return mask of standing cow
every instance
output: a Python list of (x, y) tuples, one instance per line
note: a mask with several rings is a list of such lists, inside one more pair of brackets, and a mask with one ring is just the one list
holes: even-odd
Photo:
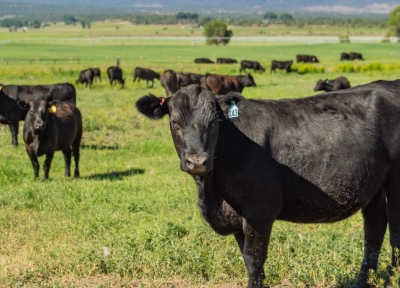
[(330, 91), (334, 91), (342, 89), (346, 89), (350, 88), (350, 84), (347, 78), (343, 76), (341, 76), (331, 80), (325, 79), (327, 80), (321, 80), (317, 81), (315, 88), (314, 86), (314, 91), (325, 91), (329, 92)]
[(211, 60), (207, 58), (196, 58), (194, 61), (194, 63), (201, 64), (212, 64), (215, 63)]
[(67, 101), (62, 102), (56, 101), (49, 102), (45, 100), (34, 100), (27, 103), (19, 100), (18, 105), (23, 109), (29, 110), (25, 120), (23, 133), (26, 151), (30, 158), (34, 171), (34, 177), (38, 179), (39, 173), (39, 167), (38, 156), (47, 155), (43, 165), (44, 175), (44, 180), (48, 179), (51, 163), (55, 151), (61, 150), (64, 156), (65, 166), (65, 176), (71, 176), (70, 170), (71, 162), (71, 154), (73, 154), (75, 162), (75, 166), (74, 177), (80, 177), (79, 171), (80, 145), (82, 134), (82, 120), (81, 113), (75, 105)]
[[(154, 79), (160, 79), (160, 74), (156, 72), (151, 69), (147, 68), (136, 67), (134, 71), (134, 75), (133, 82), (135, 82), (137, 78), (139, 84), (141, 79), (146, 80), (146, 84), (148, 88), (152, 88), (154, 84)], [(150, 87), (148, 86), (148, 82), (151, 81), (152, 83)]]
[(291, 65), (293, 64), (293, 60), (287, 61), (282, 61), (272, 60), (271, 65), (271, 69), (270, 73), (275, 72), (276, 72), (276, 69), (282, 69), (286, 71), (286, 73), (292, 72), (291, 71)]
[[(170, 131), (180, 162), (180, 169), (192, 176), (197, 186), (198, 203), (203, 217), (216, 232), (222, 235), (234, 234), (248, 271), (248, 288), (261, 288), (265, 277), (264, 268), (273, 224), (277, 219), (299, 223), (329, 223), (346, 219), (361, 209), (364, 223), (364, 255), (354, 288), (369, 288), (368, 275), (370, 270), (376, 270), (379, 255), (387, 225), (392, 249), (392, 267), (399, 269), (395, 250), (400, 248), (400, 80), (392, 81), (378, 81), (357, 87), (300, 99), (275, 101), (271, 100), (249, 100), (237, 93), (217, 95), (196, 85), (187, 86), (166, 99), (150, 95), (139, 99), (136, 104), (137, 109), (149, 118), (156, 119), (169, 115)], [(387, 280), (394, 272), (391, 268)]]
[(319, 63), (319, 61), (316, 56), (312, 55), (308, 55), (298, 54), (297, 56), (296, 54), (296, 59), (297, 63), (303, 62), (306, 63)]
[(237, 63), (237, 60), (236, 59), (228, 58), (217, 58), (216, 61), (217, 64), (232, 64)]
[(342, 52), (341, 54), (340, 61), (348, 60), (352, 60), (350, 58), (350, 54), (348, 53)]
[(257, 87), (251, 74), (245, 75), (240, 75), (234, 76), (226, 75), (208, 74), (208, 73), (201, 79), (201, 87), (205, 88), (211, 91), (216, 94), (226, 94), (233, 91), (241, 93), (245, 87)]
[[(75, 104), (76, 102), (76, 91), (74, 86), (69, 83), (57, 83), (59, 84), (41, 85), (0, 85), (0, 95), (2, 98), (0, 102), (5, 103), (4, 105), (0, 104), (2, 106), (0, 110), (0, 123), (9, 125), (12, 136), (12, 146), (18, 146), (18, 141), (19, 121), (24, 121), (27, 113), (27, 110), (22, 110), (18, 107), (17, 102), (22, 101), (27, 102), (38, 99), (42, 99), (50, 101), (54, 100), (63, 101), (69, 101)], [(5, 97), (10, 99), (3, 98)]]
[(179, 88), (188, 86), (189, 85), (194, 84), (201, 85), (201, 79), (202, 79), (204, 75), (203, 74), (191, 73), (177, 73), (178, 81)]
[(87, 68), (89, 69), (82, 70), (79, 75), (78, 79), (76, 80), (76, 84), (84, 84), (91, 89), (92, 87), (94, 76), (94, 72), (92, 68)]
[(122, 69), (116, 66), (111, 66), (107, 68), (107, 73), (110, 83), (111, 87), (113, 87), (113, 83), (116, 81), (120, 83), (122, 88), (124, 87), (125, 80), (123, 77), (123, 73)]
[(169, 69), (167, 70), (166, 70), (161, 74), (160, 79), (161, 84), (164, 88), (167, 96), (170, 96), (175, 93), (179, 90), (179, 86), (178, 82), (177, 73), (174, 71), (170, 69)]
[(261, 73), (265, 72), (264, 66), (263, 68), (260, 63), (256, 61), (254, 61), (242, 60), (240, 64), (240, 70), (239, 68), (240, 73), (245, 72), (246, 74), (246, 69), (252, 69), (255, 71), (260, 71)]
[(359, 60), (364, 60), (364, 59), (361, 53), (355, 52), (350, 52), (350, 60), (354, 60), (358, 59)]

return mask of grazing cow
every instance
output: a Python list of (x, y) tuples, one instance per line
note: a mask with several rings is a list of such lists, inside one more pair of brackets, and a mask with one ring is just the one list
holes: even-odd
[(358, 59), (359, 60), (365, 60), (362, 55), (361, 53), (354, 52), (350, 52), (350, 60), (354, 60)]
[(316, 56), (312, 55), (304, 55), (298, 54), (297, 56), (296, 54), (296, 59), (297, 63), (303, 62), (306, 63), (319, 63), (319, 62)]
[(265, 72), (265, 69), (261, 66), (259, 62), (255, 61), (242, 60), (240, 64), (240, 70), (239, 68), (240, 73), (245, 72), (246, 74), (246, 69), (252, 69), (255, 71)]
[(178, 80), (178, 84), (180, 88), (183, 87), (193, 84), (201, 85), (201, 80), (204, 75), (203, 74), (189, 73), (177, 73)]
[(201, 87), (205, 88), (211, 91), (216, 94), (226, 94), (232, 91), (241, 93), (245, 87), (257, 87), (251, 74), (234, 76), (225, 75), (209, 74), (207, 73), (202, 79)]
[(350, 54), (348, 53), (342, 52), (341, 54), (340, 61), (349, 60), (350, 60)]
[(81, 113), (75, 105), (67, 101), (62, 102), (58, 101), (49, 102), (45, 100), (33, 100), (27, 103), (19, 100), (18, 104), (21, 108), (29, 110), (25, 120), (23, 133), (26, 151), (30, 158), (34, 171), (34, 177), (38, 179), (39, 173), (39, 167), (38, 156), (47, 155), (43, 165), (44, 175), (44, 180), (48, 179), (52, 159), (55, 151), (61, 150), (63, 154), (65, 163), (65, 176), (71, 176), (70, 170), (71, 162), (71, 154), (73, 154), (75, 162), (75, 167), (74, 176), (79, 178), (79, 151), (82, 134), (82, 120)]
[[(160, 79), (160, 74), (148, 68), (144, 68), (136, 67), (134, 71), (134, 75), (133, 82), (135, 82), (137, 78), (139, 84), (141, 79), (146, 80), (146, 84), (148, 88), (152, 88), (154, 84), (154, 79)], [(150, 87), (148, 85), (148, 81), (151, 81), (152, 83)]]
[(125, 80), (123, 77), (123, 73), (122, 69), (116, 66), (111, 66), (107, 68), (107, 74), (112, 88), (114, 81), (118, 81), (121, 85), (121, 87), (124, 87)]
[(272, 60), (271, 65), (271, 69), (270, 73), (275, 72), (276, 72), (276, 69), (284, 69), (286, 72), (287, 73), (291, 72), (291, 65), (293, 64), (293, 60), (287, 61), (282, 61)]
[(160, 79), (161, 84), (164, 88), (167, 96), (170, 96), (178, 91), (179, 89), (177, 74), (175, 71), (168, 69), (170, 70), (166, 70), (161, 74)]
[(196, 63), (201, 64), (210, 64), (214, 63), (213, 61), (207, 58), (197, 58), (193, 61)]
[(236, 59), (226, 58), (217, 58), (216, 61), (217, 64), (232, 64), (237, 63), (237, 60)]
[(315, 88), (314, 86), (314, 91), (334, 91), (342, 89), (346, 89), (350, 88), (350, 84), (347, 78), (343, 76), (341, 76), (331, 80), (325, 79), (327, 80), (321, 80), (317, 81)]
[(196, 85), (185, 87), (172, 96), (164, 99), (149, 95), (138, 100), (135, 107), (148, 118), (157, 119), (169, 114), (172, 138), (179, 158), (181, 170), (190, 174), (196, 182), (198, 192), (198, 204), (204, 218), (215, 231), (222, 235), (234, 234), (244, 258), (249, 278), (248, 287), (260, 288), (265, 277), (263, 267), (266, 260), (272, 226), (276, 219), (300, 223), (328, 223), (345, 219), (361, 209), (364, 222), (364, 256), (359, 274), (354, 287), (370, 287), (367, 282), (369, 269), (376, 270), (380, 250), (388, 223), (392, 248), (392, 266), (397, 267), (394, 251), (400, 247), (400, 80), (390, 81), (378, 81), (352, 88), (301, 99), (276, 101), (270, 100), (249, 100), (237, 93), (216, 95)]
[[(9, 125), (12, 136), (12, 146), (18, 146), (18, 139), (19, 121), (25, 120), (27, 111), (20, 109), (17, 104), (17, 101), (23, 101), (28, 102), (37, 99), (44, 99), (50, 101), (54, 100), (63, 101), (69, 101), (75, 104), (76, 102), (76, 91), (74, 86), (69, 83), (57, 83), (59, 84), (43, 85), (0, 85), (0, 93), (2, 98), (2, 102), (7, 104), (2, 105), (0, 112), (0, 123)], [(3, 98), (7, 96), (10, 100)]]
[(92, 68), (94, 76), (95, 79), (97, 77), (101, 83), (101, 72), (99, 68), (95, 67), (96, 68)]
[(87, 68), (89, 69), (82, 70), (79, 75), (78, 79), (76, 80), (76, 84), (86, 84), (86, 87), (88, 87), (88, 84), (90, 89), (92, 88), (92, 85), (94, 77), (94, 72), (92, 68)]

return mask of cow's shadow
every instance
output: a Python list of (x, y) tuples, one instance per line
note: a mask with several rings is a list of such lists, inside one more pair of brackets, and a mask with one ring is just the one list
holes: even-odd
[(103, 150), (118, 150), (119, 148), (119, 146), (118, 145), (110, 146), (103, 145), (91, 144), (92, 145), (81, 144), (80, 147), (82, 149)]
[(119, 180), (123, 180), (124, 175), (125, 176), (132, 176), (145, 173), (145, 170), (140, 168), (130, 168), (130, 169), (123, 171), (115, 171), (107, 173), (99, 173), (91, 175), (85, 177), (81, 177), (84, 179), (93, 180), (101, 180), (99, 181), (106, 180), (112, 181)]

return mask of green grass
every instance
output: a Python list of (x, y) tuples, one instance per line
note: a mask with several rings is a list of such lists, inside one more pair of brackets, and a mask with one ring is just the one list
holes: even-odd
[[(0, 186), (0, 287), (117, 287), (125, 285), (136, 287), (171, 287), (171, 283), (177, 287), (226, 285), (230, 287), (247, 282), (245, 266), (233, 237), (218, 236), (202, 219), (198, 210), (195, 184), (190, 176), (180, 171), (178, 158), (174, 149), (166, 119), (159, 121), (151, 121), (138, 114), (134, 106), (137, 99), (146, 94), (165, 95), (157, 79), (153, 89), (147, 89), (145, 82), (132, 83), (131, 74), (135, 66), (149, 67), (160, 72), (168, 68), (186, 72), (238, 74), (238, 65), (195, 65), (192, 60), (197, 57), (227, 57), (259, 60), (268, 69), (266, 74), (253, 73), (258, 87), (244, 89), (243, 95), (250, 98), (274, 99), (304, 97), (315, 94), (312, 90), (317, 79), (331, 79), (340, 75), (347, 76), (353, 86), (381, 79), (398, 79), (400, 60), (397, 44), (321, 44), (317, 45), (278, 43), (232, 43), (224, 47), (208, 47), (201, 43), (192, 44), (184, 41), (162, 41), (106, 40), (89, 45), (86, 40), (68, 41), (61, 38), (52, 40), (16, 42), (1, 45), (1, 58), (81, 58), (80, 64), (65, 62), (11, 63), (0, 62), (0, 82), (6, 84), (32, 84), (75, 81), (79, 70), (92, 66), (99, 66), (103, 72), (103, 82), (95, 84), (92, 90), (77, 86), (78, 104), (83, 116), (84, 134), (81, 150), (81, 179), (67, 179), (63, 177), (63, 161), (61, 153), (57, 152), (52, 163), (49, 182), (33, 181), (33, 170), (24, 148), (21, 132), (19, 136), (20, 146), (14, 150), (11, 146), (11, 136), (7, 127), (0, 125)], [(310, 287), (318, 285), (325, 287), (351, 287), (362, 260), (363, 238), (361, 215), (357, 214), (347, 220), (333, 224), (305, 225), (277, 222), (274, 226), (266, 268), (267, 282), (275, 286), (287, 278), (295, 287)], [(317, 55), (321, 63), (303, 75), (282, 73), (268, 74), (271, 59), (293, 59), (296, 53), (308, 53)], [(106, 67), (114, 64), (119, 57), (127, 80), (125, 88), (110, 88), (104, 72)], [(360, 51), (367, 61), (342, 64), (338, 61), (341, 51)], [(390, 257), (390, 249), (386, 238), (377, 275), (382, 278)], [(343, 64), (359, 67), (352, 72), (344, 72)]]

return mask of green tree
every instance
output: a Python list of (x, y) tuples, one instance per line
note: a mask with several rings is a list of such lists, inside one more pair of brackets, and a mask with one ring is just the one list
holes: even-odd
[(36, 20), (31, 23), (30, 24), (31, 27), (37, 29), (41, 27), (41, 22), (37, 20)]
[(63, 19), (65, 24), (65, 25), (69, 25), (74, 24), (79, 21), (72, 15), (64, 15)]
[(216, 44), (217, 46), (221, 44), (226, 45), (228, 44), (233, 33), (232, 31), (227, 29), (227, 23), (221, 20), (212, 20), (204, 25), (204, 35), (208, 38), (207, 40), (207, 44), (212, 45), (212, 44)]
[(207, 23), (213, 20), (210, 16), (206, 16), (201, 18), (200, 19), (198, 23), (198, 26), (203, 26)]
[(283, 21), (285, 21), (292, 20), (293, 18), (291, 14), (287, 13), (282, 13), (281, 15), (280, 13), (279, 19)]
[(84, 20), (80, 20), (81, 27), (84, 28), (86, 27), (86, 21)]
[(278, 16), (275, 12), (269, 11), (267, 12), (263, 15), (263, 19), (275, 20), (279, 17)]
[(398, 6), (389, 14), (388, 27), (391, 34), (395, 36), (400, 38), (400, 6)]

